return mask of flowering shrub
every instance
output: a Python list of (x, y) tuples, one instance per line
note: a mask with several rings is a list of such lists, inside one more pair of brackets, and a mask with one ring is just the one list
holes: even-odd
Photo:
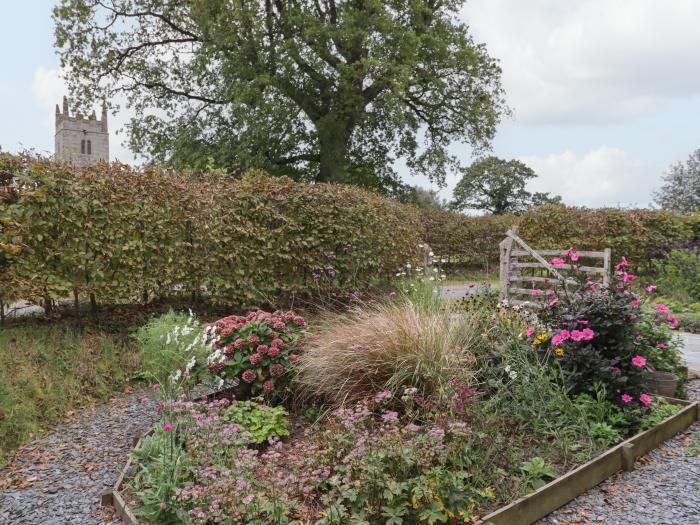
[[(637, 278), (626, 271), (629, 263), (624, 257), (615, 267), (616, 273), (608, 287), (590, 280), (578, 270), (578, 252), (571, 249), (563, 253), (567, 260), (556, 261), (560, 266), (571, 263), (573, 270), (573, 277), (576, 283), (556, 292), (550, 290), (551, 300), (538, 315), (542, 328), (528, 327), (526, 333), (531, 345), (565, 373), (565, 379), (574, 394), (585, 393), (594, 394), (598, 383), (603, 384), (610, 400), (627, 407), (648, 406), (652, 403), (646, 384), (652, 356), (656, 365), (660, 367), (672, 366), (678, 359), (677, 351), (668, 344), (668, 328), (657, 328), (652, 319), (642, 312), (640, 299), (630, 289), (630, 284)], [(664, 314), (669, 325), (674, 327), (677, 322), (664, 304), (657, 304), (656, 309)]]
[(300, 343), (305, 334), (307, 323), (305, 319), (291, 311), (270, 313), (258, 310), (243, 316), (229, 316), (215, 322), (207, 329), (213, 338), (215, 350), (207, 359), (209, 370), (217, 376), (225, 380), (236, 380), (239, 386), (237, 394), (239, 398), (261, 393), (266, 396), (279, 395), (288, 378), (288, 372), (292, 369), (299, 358)]

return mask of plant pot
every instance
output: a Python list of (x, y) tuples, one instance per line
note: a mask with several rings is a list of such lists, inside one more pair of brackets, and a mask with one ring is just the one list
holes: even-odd
[(653, 393), (669, 397), (675, 397), (677, 388), (678, 378), (674, 373), (656, 371), (651, 373), (648, 382), (650, 389)]

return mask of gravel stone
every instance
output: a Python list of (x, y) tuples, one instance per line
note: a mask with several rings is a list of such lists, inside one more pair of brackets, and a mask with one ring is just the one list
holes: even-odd
[[(696, 423), (688, 429), (636, 461), (634, 471), (620, 473), (590, 490), (536, 523), (536, 525), (700, 525), (700, 423)], [(689, 399), (700, 400), (700, 379), (687, 384)]]
[(0, 470), (0, 525), (73, 525), (118, 524), (111, 507), (100, 507), (100, 492), (114, 484), (133, 446), (133, 438), (148, 430), (154, 424), (156, 417), (153, 402), (139, 403), (143, 391), (122, 397), (79, 413), (74, 418), (59, 425), (51, 433), (24, 446), (15, 454), (6, 467)]

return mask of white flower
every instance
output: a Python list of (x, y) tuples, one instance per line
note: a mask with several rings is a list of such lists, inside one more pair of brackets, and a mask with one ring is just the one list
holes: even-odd
[(405, 267), (408, 269), (409, 269), (413, 266), (409, 263), (406, 263)]
[(208, 356), (207, 360), (207, 364), (211, 365), (213, 363), (221, 357), (222, 357), (222, 354), (221, 349), (218, 349), (210, 355)]
[(219, 381), (218, 385), (218, 389), (221, 389), (223, 387), (224, 383), (224, 379), (222, 377)]
[(178, 369), (175, 374), (171, 377), (171, 382), (174, 384), (178, 382), (180, 378), (182, 373), (181, 370)]
[(516, 379), (518, 375), (516, 371), (514, 370), (513, 370), (509, 372), (509, 376), (511, 380), (512, 380)]
[(434, 255), (434, 252), (430, 251), (428, 255), (431, 257), (435, 256)]
[(505, 372), (509, 373), (511, 370), (511, 369), (510, 365), (506, 365), (504, 369), (505, 371)]
[(171, 343), (171, 336), (169, 332), (167, 335), (167, 336), (165, 344), (168, 345), (172, 344)]
[(189, 371), (193, 368), (196, 362), (196, 358), (197, 357), (193, 356), (192, 357), (186, 366), (186, 370)]

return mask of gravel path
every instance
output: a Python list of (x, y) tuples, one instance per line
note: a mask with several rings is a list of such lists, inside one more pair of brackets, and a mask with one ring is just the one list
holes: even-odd
[[(659, 448), (651, 451), (647, 456), (637, 459), (636, 470), (618, 474), (539, 521), (535, 525), (583, 525), (594, 524), (617, 525), (700, 525), (700, 423), (696, 423), (685, 432), (668, 441)], [(700, 380), (688, 383), (689, 398), (700, 400)]]
[(76, 525), (119, 524), (109, 509), (100, 508), (100, 495), (103, 489), (113, 485), (131, 450), (133, 437), (148, 429), (153, 424), (155, 413), (153, 403), (141, 404), (138, 399), (144, 394), (134, 393), (82, 412), (72, 419), (56, 427), (52, 433), (21, 448), (6, 468), (0, 470), (0, 525)]

